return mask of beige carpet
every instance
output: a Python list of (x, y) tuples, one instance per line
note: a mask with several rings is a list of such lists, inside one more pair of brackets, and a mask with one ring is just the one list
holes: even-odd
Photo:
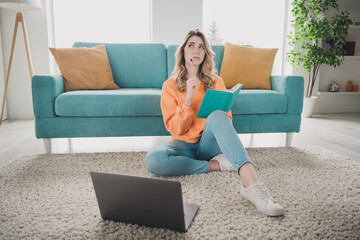
[(256, 167), (258, 174), (273, 195), (286, 209), (284, 217), (276, 218), (268, 217), (256, 211), (252, 205), (239, 197), (240, 181), (236, 173), (222, 172), (170, 178), (181, 181), (182, 185), (184, 202), (200, 204), (200, 209), (187, 233), (179, 233), (164, 229), (149, 228), (141, 226), (105, 221), (101, 219), (90, 177), (88, 171), (100, 171), (150, 177), (157, 177), (147, 172), (144, 161), (145, 152), (120, 153), (62, 154), (21, 156), (7, 164), (0, 167), (0, 239), (159, 239), (345, 239), (358, 239), (360, 235), (360, 163), (320, 148), (303, 149), (293, 148), (249, 148), (248, 152)]

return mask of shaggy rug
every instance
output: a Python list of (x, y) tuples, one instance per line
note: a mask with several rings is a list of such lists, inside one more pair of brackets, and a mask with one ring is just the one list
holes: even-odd
[(321, 148), (314, 147), (305, 149), (293, 148), (251, 148), (247, 149), (260, 177), (276, 200), (286, 208), (285, 216), (276, 218), (268, 217), (260, 213), (247, 201), (239, 197), (240, 182), (238, 176), (233, 172), (222, 172), (166, 178), (182, 182), (183, 202), (199, 204), (200, 208), (188, 231), (181, 233), (168, 230), (101, 220), (100, 214), (89, 174), (90, 170), (158, 178), (147, 171), (144, 160), (146, 152), (61, 154), (20, 156), (9, 163), (0, 167), (0, 239), (181, 239), (358, 239), (360, 235), (360, 163)]

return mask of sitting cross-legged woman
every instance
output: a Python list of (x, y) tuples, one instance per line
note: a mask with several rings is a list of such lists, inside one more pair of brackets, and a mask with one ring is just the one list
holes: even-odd
[(284, 214), (284, 208), (273, 200), (264, 184), (258, 178), (252, 163), (232, 124), (232, 114), (221, 111), (215, 111), (209, 115), (207, 119), (197, 118), (197, 114), (205, 94), (206, 89), (226, 90), (225, 85), (221, 77), (214, 74), (214, 54), (204, 34), (199, 30), (193, 30), (188, 32), (176, 53), (176, 61), (173, 76), (164, 83), (162, 88), (161, 107), (165, 126), (172, 136), (172, 140), (149, 151), (146, 156), (146, 162), (148, 170), (156, 175), (167, 176), (184, 175), (206, 173), (214, 171), (233, 171), (238, 173), (242, 182), (240, 191), (240, 195), (252, 203), (261, 212), (270, 216), (280, 216)]

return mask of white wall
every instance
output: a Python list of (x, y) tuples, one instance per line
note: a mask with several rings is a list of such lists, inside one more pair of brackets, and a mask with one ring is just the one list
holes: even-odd
[[(16, 41), (9, 82), (7, 98), (6, 102), (8, 111), (8, 118), (14, 119), (25, 118), (34, 118), (33, 111), (31, 88), (31, 82), (22, 30), (21, 24), (19, 24)], [(24, 16), (27, 30), (28, 38), (34, 71), (34, 74), (49, 74), (48, 40), (46, 16), (46, 0), (42, 0), (42, 11), (24, 12)], [(2, 42), (3, 55), (5, 75), (7, 71), (9, 60), (15, 21), (16, 11), (2, 8), (0, 8), (0, 15)]]
[(153, 0), (152, 8), (153, 18), (153, 42), (157, 42), (164, 43), (167, 45), (174, 44), (180, 44), (183, 38), (188, 31), (198, 28), (198, 29), (202, 29), (202, 0)]

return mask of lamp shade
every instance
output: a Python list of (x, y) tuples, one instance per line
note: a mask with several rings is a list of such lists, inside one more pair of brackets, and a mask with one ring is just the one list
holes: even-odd
[(41, 10), (41, 0), (0, 0), (0, 7), (16, 10), (20, 11), (24, 10), (25, 11), (37, 11)]

